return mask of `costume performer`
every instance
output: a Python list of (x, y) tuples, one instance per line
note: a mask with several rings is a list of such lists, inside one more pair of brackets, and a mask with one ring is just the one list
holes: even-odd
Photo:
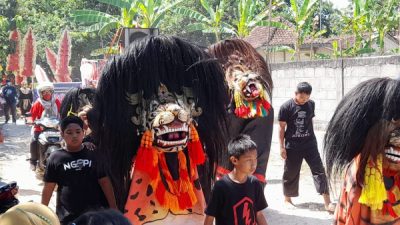
[(116, 193), (117, 202), (127, 217), (134, 225), (162, 223), (186, 224), (188, 220), (199, 220), (198, 224), (203, 223), (204, 198), (198, 177), (197, 166), (205, 162), (204, 149), (210, 164), (213, 165), (225, 147), (225, 106), (228, 101), (226, 97), (227, 90), (222, 69), (218, 62), (214, 61), (201, 49), (179, 38), (162, 36), (152, 36), (133, 43), (122, 56), (114, 58), (104, 69), (96, 94), (93, 112), (95, 125), (93, 131), (94, 135), (98, 142), (98, 152), (111, 174)]
[(60, 111), (61, 119), (72, 115), (80, 117), (84, 122), (84, 126), (83, 131), (84, 129), (85, 137), (83, 143), (88, 149), (93, 150), (95, 149), (95, 141), (91, 132), (90, 124), (89, 120), (91, 115), (88, 115), (91, 110), (93, 106), (95, 95), (95, 88), (71, 88), (65, 95), (62, 101)]
[(332, 178), (344, 171), (345, 178), (341, 191), (340, 203), (336, 207), (334, 224), (339, 225), (395, 224), (400, 224), (400, 129), (400, 81), (387, 78), (376, 78), (361, 83), (349, 92), (339, 104), (329, 124), (325, 137), (325, 154), (328, 177)]
[(90, 108), (93, 104), (95, 95), (95, 89), (91, 88), (73, 88), (67, 92), (64, 97), (61, 104), (60, 112), (61, 120), (69, 115), (73, 115), (78, 116), (79, 112), (81, 112), (84, 108), (89, 106)]
[[(261, 182), (266, 183), (265, 176), (270, 151), (273, 127), (274, 112), (271, 103), (272, 89), (273, 85), (271, 76), (268, 69), (268, 65), (259, 53), (248, 43), (239, 39), (233, 39), (219, 42), (209, 47), (210, 54), (217, 58), (224, 68), (226, 80), (229, 86), (230, 98), (231, 100), (228, 108), (229, 116), (229, 123), (228, 127), (230, 139), (234, 138), (240, 134), (248, 134), (257, 145), (258, 157), (256, 172), (254, 174)], [(230, 169), (228, 158), (227, 161), (218, 166), (218, 174), (220, 175), (228, 173)]]

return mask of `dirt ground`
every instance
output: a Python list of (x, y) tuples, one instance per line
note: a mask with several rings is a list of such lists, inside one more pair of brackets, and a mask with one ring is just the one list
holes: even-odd
[[(291, 209), (285, 208), (283, 204), (282, 183), (283, 162), (280, 158), (279, 153), (277, 126), (275, 126), (269, 164), (267, 170), (267, 177), (268, 183), (265, 189), (265, 194), (269, 207), (263, 212), (267, 219), (269, 225), (326, 225), (331, 224), (332, 216), (323, 210), (323, 198), (316, 193), (310, 171), (306, 163), (303, 163), (300, 181), (300, 196), (293, 199), (297, 208)], [(5, 140), (3, 144), (0, 144), (0, 179), (4, 181), (17, 181), (18, 185), (20, 189), (18, 198), (22, 202), (34, 201), (35, 202), (40, 202), (41, 194), (43, 183), (29, 168), (29, 163), (27, 159), (29, 155), (30, 127), (23, 124), (23, 121), (18, 121), (17, 124), (7, 124), (3, 125), (3, 131), (5, 135)], [(320, 146), (322, 142), (323, 132), (315, 132)], [(50, 203), (50, 207), (55, 209), (55, 193)], [(333, 191), (332, 198), (335, 202), (337, 199), (337, 194)]]

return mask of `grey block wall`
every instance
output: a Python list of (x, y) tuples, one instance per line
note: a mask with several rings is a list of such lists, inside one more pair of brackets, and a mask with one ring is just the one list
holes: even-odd
[(315, 124), (317, 129), (324, 129), (332, 116), (337, 105), (346, 93), (361, 82), (376, 77), (386, 77), (397, 78), (400, 74), (400, 56), (383, 56), (381, 57), (357, 58), (333, 60), (324, 60), (304, 62), (296, 62), (271, 64), (272, 76), (274, 84), (273, 97), (273, 105), (278, 116), (279, 107), (283, 104), (282, 103), (293, 97), (297, 83), (304, 81), (309, 82), (313, 87), (313, 91), (310, 97), (316, 102), (316, 111)]

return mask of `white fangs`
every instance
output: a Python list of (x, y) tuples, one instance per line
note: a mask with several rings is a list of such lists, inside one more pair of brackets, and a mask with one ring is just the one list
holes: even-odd
[(162, 131), (158, 128), (156, 128), (157, 134), (157, 136), (160, 136), (168, 133), (177, 132), (187, 132), (189, 131), (188, 126), (187, 124), (183, 124), (183, 126), (179, 128), (173, 129), (172, 128), (168, 128), (168, 127), (164, 125), (163, 127), (164, 129)]
[(250, 87), (252, 85), (254, 85), (256, 88), (257, 86), (255, 82), (248, 82), (250, 83), (246, 84), (245, 90), (249, 93), (253, 92), (252, 91)]
[(400, 163), (400, 151), (396, 150), (391, 147), (390, 148), (385, 150), (385, 154), (386, 158), (387, 158), (395, 162)]
[(157, 143), (162, 145), (163, 146), (171, 146), (182, 145), (186, 144), (188, 137), (185, 137), (184, 139), (176, 141), (167, 141), (159, 139), (158, 138)]

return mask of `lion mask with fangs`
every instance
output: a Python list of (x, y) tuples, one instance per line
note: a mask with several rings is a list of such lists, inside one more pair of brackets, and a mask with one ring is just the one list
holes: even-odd
[(225, 155), (226, 137), (226, 112), (225, 107), (229, 102), (227, 86), (222, 68), (218, 62), (211, 59), (207, 53), (196, 46), (177, 37), (151, 36), (131, 44), (124, 54), (109, 61), (103, 72), (96, 93), (95, 103), (92, 110), (95, 136), (99, 144), (97, 150), (100, 161), (107, 162), (101, 164), (109, 173), (113, 183), (118, 205), (128, 219), (134, 224), (147, 224), (157, 220), (168, 221), (169, 215), (189, 215), (191, 220), (197, 217), (202, 223), (205, 203), (203, 189), (210, 190), (216, 163)]
[[(256, 170), (254, 174), (261, 182), (266, 183), (265, 177), (269, 156), (272, 136), (274, 112), (271, 104), (272, 94), (272, 79), (266, 62), (263, 58), (250, 44), (243, 40), (239, 39), (222, 40), (208, 48), (209, 53), (213, 56), (220, 62), (224, 69), (225, 77), (229, 87), (229, 96), (231, 100), (227, 110), (229, 114), (229, 121), (228, 125), (230, 138), (234, 138), (240, 134), (248, 134), (257, 145), (258, 157)], [(221, 176), (229, 172), (233, 168), (228, 159), (220, 163), (217, 171), (217, 175)]]

